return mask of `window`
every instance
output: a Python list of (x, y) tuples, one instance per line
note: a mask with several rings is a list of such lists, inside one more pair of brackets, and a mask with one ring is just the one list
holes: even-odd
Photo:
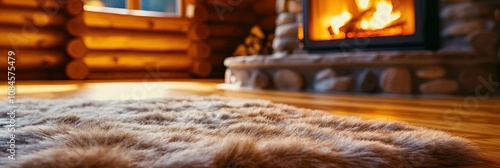
[[(148, 15), (171, 15), (180, 16), (180, 0), (85, 0), (86, 9), (92, 10), (96, 10), (96, 7), (114, 8), (116, 9), (110, 9), (104, 11), (109, 12), (113, 11), (115, 13), (129, 14)], [(129, 11), (133, 9), (135, 11)]]

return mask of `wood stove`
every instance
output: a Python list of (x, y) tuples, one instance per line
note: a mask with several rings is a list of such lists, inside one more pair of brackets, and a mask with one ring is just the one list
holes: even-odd
[(337, 0), (333, 1), (325, 0), (304, 0), (302, 5), (304, 18), (303, 26), (304, 32), (304, 48), (310, 52), (349, 51), (388, 50), (434, 50), (439, 48), (439, 30), (438, 1), (434, 0)]

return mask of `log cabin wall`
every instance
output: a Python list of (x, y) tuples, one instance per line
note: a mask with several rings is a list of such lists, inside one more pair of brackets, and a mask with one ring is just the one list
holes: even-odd
[(72, 59), (66, 66), (66, 73), (70, 79), (135, 79), (158, 78), (162, 79), (169, 78), (189, 78), (191, 75), (199, 77), (205, 77), (210, 73), (210, 69), (206, 69), (188, 55), (188, 50), (190, 47), (190, 41), (186, 38), (192, 24), (192, 20), (183, 15), (180, 17), (158, 16), (139, 16), (131, 14), (120, 14), (111, 12), (102, 8), (98, 8), (86, 7), (83, 14), (70, 18), (66, 24), (66, 30), (72, 36), (65, 48), (68, 54)]
[[(197, 77), (206, 78), (210, 77), (223, 78), (225, 69), (223, 62), (226, 57), (232, 56), (237, 45), (241, 43), (250, 32), (251, 27), (257, 25), (266, 32), (274, 32), (276, 13), (274, 0), (181, 0), (181, 17), (149, 16), (138, 16), (95, 10), (85, 10), (83, 0), (0, 0), (0, 36), (9, 38), (0, 38), (0, 51), (6, 53), (10, 50), (15, 50), (17, 55), (16, 65), (17, 71), (17, 79), (37, 80), (56, 79), (131, 79), (158, 78), (182, 78)], [(1, 60), (1, 66), (6, 68), (7, 64), (6, 60)]]
[[(69, 38), (68, 34), (64, 31), (67, 19), (82, 12), (83, 3), (79, 0), (42, 0), (0, 0), (0, 38), (0, 53), (6, 53), (13, 50), (16, 54), (15, 60), (16, 76), (16, 80), (57, 79), (66, 79), (64, 71), (65, 66), (68, 61), (68, 57), (64, 50), (66, 43)], [(7, 59), (0, 59), (0, 68), (5, 71), (7, 67)], [(2, 78), (1, 80), (7, 80)]]

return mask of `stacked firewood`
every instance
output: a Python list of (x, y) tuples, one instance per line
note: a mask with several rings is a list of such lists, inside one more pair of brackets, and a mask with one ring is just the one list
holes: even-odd
[[(64, 32), (64, 25), (68, 16), (78, 15), (83, 9), (83, 3), (79, 0), (46, 0), (42, 1), (36, 0), (0, 0), (0, 38), (0, 53), (7, 55), (8, 51), (15, 51), (15, 65), (16, 79), (21, 80), (58, 79), (65, 79), (64, 71), (64, 67), (68, 60), (67, 56), (63, 49), (69, 36)], [(7, 59), (0, 59), (0, 69), (7, 69)]]
[(497, 57), (498, 49), (498, 43), (500, 28), (500, 3), (497, 1), (478, 0), (472, 1), (442, 0), (443, 8), (440, 13), (444, 28), (442, 32), (443, 40), (443, 48), (440, 52), (456, 52), (456, 51), (476, 53), (477, 56), (491, 58)]
[(250, 31), (250, 33), (245, 39), (243, 43), (239, 45), (238, 46), (233, 54), (233, 56), (239, 56), (260, 55), (268, 55), (273, 53), (272, 43), (274, 38), (274, 33), (264, 33), (260, 26), (254, 26)]
[[(245, 39), (250, 43), (259, 43), (261, 49), (263, 44), (256, 38), (246, 38), (250, 30), (253, 25), (259, 25), (260, 30), (274, 31), (274, 22), (275, 16), (274, 11), (274, 3), (267, 0), (243, 0), (239, 1), (229, 0), (196, 0), (196, 6), (194, 12), (194, 18), (195, 22), (188, 34), (189, 40), (195, 50), (189, 54), (196, 60), (212, 68), (212, 77), (223, 77), (225, 68), (223, 64), (224, 59), (232, 55), (239, 44), (243, 43)], [(260, 20), (256, 18), (261, 18)]]
[(299, 36), (301, 36), (299, 33), (299, 29), (302, 25), (301, 26), (302, 20), (302, 0), (276, 0), (276, 10), (278, 14), (276, 21), (276, 25), (277, 25), (275, 33), (275, 38), (273, 44), (274, 51), (279, 54), (290, 54), (295, 50), (299, 48)]
[(244, 41), (238, 46), (232, 56), (264, 55), (273, 54), (272, 44), (274, 37), (275, 26), (276, 28), (275, 22), (277, 15), (275, 12), (276, 4), (274, 1), (264, 0), (260, 0), (255, 2), (252, 6), (252, 8), (257, 17), (261, 19), (251, 28), (248, 36), (244, 38)]

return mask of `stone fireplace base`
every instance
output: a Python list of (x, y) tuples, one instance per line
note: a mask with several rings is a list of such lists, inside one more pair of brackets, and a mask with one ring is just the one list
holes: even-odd
[(473, 95), (490, 95), (498, 92), (498, 62), (493, 58), (484, 58), (472, 52), (455, 52), (411, 51), (404, 52), (398, 51), (396, 52), (370, 52), (319, 54), (293, 54), (285, 57), (265, 56), (232, 57), (225, 60), (225, 64), (228, 68), (226, 75), (226, 83), (247, 88), (292, 91), (300, 91), (330, 93), (342, 92), (361, 93), (423, 94)]

